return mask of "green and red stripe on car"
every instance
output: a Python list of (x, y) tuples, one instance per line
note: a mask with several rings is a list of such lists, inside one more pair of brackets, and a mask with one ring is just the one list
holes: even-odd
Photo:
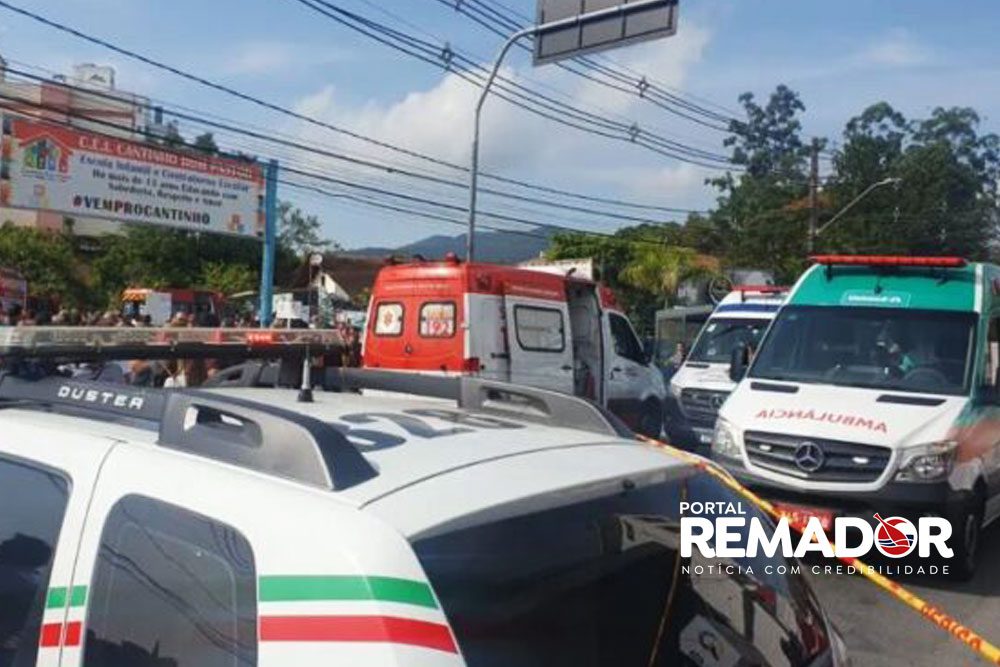
[[(421, 581), (393, 577), (342, 575), (276, 575), (259, 578), (259, 638), (261, 642), (366, 642), (400, 644), (454, 653), (459, 653), (454, 638), (429, 585)], [(40, 646), (44, 648), (71, 647), (79, 646), (82, 640), (82, 618), (76, 620), (45, 622), (41, 628)], [(50, 587), (46, 600), (46, 612), (54, 614), (66, 609), (83, 611), (87, 598), (87, 586)], [(367, 610), (350, 603), (387, 603), (397, 610), (411, 609), (424, 611), (422, 619), (415, 614), (360, 613)], [(438, 620), (428, 620), (428, 610)]]

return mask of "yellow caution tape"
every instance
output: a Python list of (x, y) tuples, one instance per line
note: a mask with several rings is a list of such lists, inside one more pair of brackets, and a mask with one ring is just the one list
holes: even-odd
[[(855, 571), (917, 612), (924, 618), (964, 643), (969, 648), (991, 664), (1000, 666), (1000, 649), (970, 628), (960, 623), (941, 609), (933, 605), (876, 571), (874, 567), (867, 565), (858, 558), (843, 558), (838, 559), (854, 567)], [(728, 472), (713, 462), (660, 441), (643, 436), (636, 436), (642, 441), (664, 450), (689, 462), (720, 480), (723, 484), (751, 502), (777, 521), (783, 514), (772, 504), (744, 486)], [(790, 526), (798, 530), (801, 527), (790, 521)]]

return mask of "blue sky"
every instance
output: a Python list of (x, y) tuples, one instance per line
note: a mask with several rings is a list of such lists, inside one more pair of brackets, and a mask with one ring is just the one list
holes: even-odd
[[(847, 119), (872, 103), (885, 99), (912, 117), (921, 117), (937, 106), (968, 105), (982, 113), (985, 130), (1000, 131), (1000, 54), (995, 46), (995, 27), (1000, 24), (1000, 4), (987, 0), (943, 4), (926, 0), (807, 2), (800, 0), (683, 0), (677, 37), (608, 53), (611, 60), (721, 107), (736, 110), (736, 97), (745, 90), (764, 96), (781, 82), (800, 92), (807, 107), (803, 120), (807, 133), (837, 139)], [(467, 161), (474, 88), (441, 70), (399, 54), (321, 16), (293, 0), (13, 0), (16, 4), (119, 44), (317, 118), (460, 164)], [(715, 173), (631, 146), (563, 127), (493, 99), (485, 110), (483, 168), (503, 175), (614, 198), (686, 208), (710, 207), (715, 194), (703, 181)], [(0, 54), (12, 61), (66, 73), (76, 61), (115, 65), (119, 88), (336, 150), (463, 180), (460, 174), (410, 160), (257, 108), (153, 69), (0, 9)], [(534, 69), (524, 54), (515, 54), (504, 73), (590, 111), (655, 130), (663, 136), (718, 152), (724, 135), (668, 114), (632, 96), (598, 87), (552, 66)], [(431, 234), (461, 232), (455, 225), (431, 222), (283, 187), (281, 195), (322, 218), (326, 235), (346, 246), (395, 245)], [(481, 61), (492, 56), (501, 41), (438, 0), (331, 0), (340, 6), (436, 43), (443, 41)], [(219, 136), (221, 146), (271, 154), (344, 179), (459, 205), (465, 204), (463, 192), (264, 146), (239, 137)], [(513, 205), (486, 195), (483, 207), (510, 215), (609, 232), (622, 222), (584, 214), (556, 213), (529, 203)], [(535, 12), (530, 0), (488, 0), (527, 15)], [(182, 131), (192, 135), (200, 129), (182, 124)], [(462, 212), (436, 211), (461, 220)]]

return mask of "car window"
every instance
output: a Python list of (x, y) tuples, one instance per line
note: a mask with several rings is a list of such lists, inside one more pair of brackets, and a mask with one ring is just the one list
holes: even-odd
[(21, 667), (35, 664), (53, 557), (68, 501), (68, 481), (61, 475), (25, 464), (0, 458), (0, 667)]
[(421, 306), (419, 318), (419, 336), (429, 338), (451, 338), (455, 332), (456, 307), (454, 302), (427, 302)]
[(640, 363), (645, 363), (645, 355), (641, 345), (635, 335), (630, 324), (624, 317), (612, 313), (609, 315), (610, 319), (610, 326), (616, 354), (627, 359)]
[[(810, 591), (800, 576), (767, 569), (795, 565), (781, 558), (703, 559), (697, 551), (691, 558), (679, 557), (679, 501), (738, 503), (739, 498), (710, 475), (698, 473), (683, 481), (671, 479), (551, 508), (535, 508), (517, 516), (460, 528), (415, 541), (413, 547), (447, 615), (468, 667), (656, 667), (702, 665), (768, 665), (799, 666), (825, 664), (815, 659), (829, 647), (825, 630)], [(769, 523), (756, 509), (747, 507), (747, 513)], [(712, 660), (713, 645), (726, 660)], [(698, 574), (685, 569), (696, 566), (709, 571)], [(741, 543), (745, 544), (748, 530), (742, 530)]]
[(555, 352), (562, 352), (565, 348), (565, 333), (563, 315), (560, 310), (540, 307), (518, 305), (514, 307), (514, 315), (517, 340), (521, 348), (526, 351)]
[(175, 667), (238, 667), (257, 664), (256, 619), (256, 575), (252, 550), (246, 539), (233, 528), (197, 514), (147, 498), (131, 496), (120, 501), (111, 512), (104, 528), (92, 584), (83, 667), (143, 667), (160, 664)]
[(398, 336), (402, 334), (404, 313), (404, 306), (399, 303), (382, 303), (377, 306), (374, 330), (375, 336)]

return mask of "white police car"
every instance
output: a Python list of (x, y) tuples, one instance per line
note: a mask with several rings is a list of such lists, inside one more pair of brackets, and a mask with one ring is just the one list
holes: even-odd
[[(468, 378), (425, 378), (373, 371), (329, 372), (311, 402), (299, 402), (271, 363), (251, 362), (219, 374), (207, 390), (162, 390), (88, 382), (40, 373), (29, 365), (0, 379), (0, 667), (79, 665), (86, 667), (205, 667), (254, 665), (451, 666), (846, 665), (841, 644), (802, 577), (778, 574), (683, 576), (678, 546), (677, 512), (680, 499), (731, 500), (733, 495), (700, 469), (631, 439), (612, 418), (589, 402), (546, 391)], [(380, 388), (376, 395), (332, 389)]]

